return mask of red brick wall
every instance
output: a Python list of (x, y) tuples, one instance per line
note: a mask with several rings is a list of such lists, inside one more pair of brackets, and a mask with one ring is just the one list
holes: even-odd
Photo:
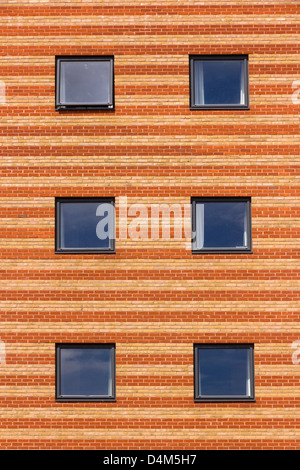
[[(167, 1), (137, 0), (61, 2), (9, 1), (1, 6), (0, 187), (0, 267), (0, 341), (6, 353), (0, 364), (0, 448), (10, 449), (299, 449), (300, 364), (295, 359), (295, 341), (300, 340), (299, 321), (299, 116), (300, 97), (299, 38), (300, 7), (298, 1)], [(143, 204), (150, 210), (151, 204), (189, 204), (191, 196), (249, 196), (252, 199), (253, 253), (245, 255), (192, 255), (186, 232), (179, 238), (133, 240), (118, 236), (114, 255), (59, 255), (54, 253), (54, 197), (93, 196), (115, 197), (118, 223), (120, 198), (127, 197), (128, 206)], [(193, 396), (193, 344), (197, 342), (255, 343), (255, 403), (195, 403)], [(61, 342), (116, 342), (116, 403), (57, 403), (55, 399), (55, 344)], [(115, 112), (59, 113), (55, 111), (55, 54), (102, 54), (115, 56)], [(189, 110), (189, 54), (249, 54), (250, 111), (194, 111)], [(128, 224), (134, 223), (134, 215), (128, 215)]]

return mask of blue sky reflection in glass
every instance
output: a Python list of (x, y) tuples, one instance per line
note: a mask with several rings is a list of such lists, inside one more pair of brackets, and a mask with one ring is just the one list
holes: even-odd
[(238, 396), (245, 397), (250, 396), (250, 377), (249, 354), (249, 348), (198, 348), (199, 379), (199, 395), (204, 397), (207, 396)]
[(195, 60), (194, 67), (194, 87), (195, 105), (245, 105), (244, 75), (244, 65), (243, 60)]
[(100, 203), (96, 202), (64, 202), (60, 204), (60, 237), (62, 249), (109, 249), (111, 246), (111, 240), (113, 236), (113, 216), (114, 206), (108, 202)]
[(108, 396), (112, 395), (112, 348), (71, 348), (62, 348), (60, 352), (60, 394), (63, 396)]
[(247, 248), (248, 229), (247, 218), (247, 202), (219, 202), (198, 202), (196, 206), (196, 227), (197, 249), (214, 248), (229, 248)]

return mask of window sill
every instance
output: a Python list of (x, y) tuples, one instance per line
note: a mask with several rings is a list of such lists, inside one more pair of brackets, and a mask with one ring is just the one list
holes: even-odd
[(96, 254), (101, 255), (112, 254), (116, 254), (116, 252), (114, 249), (100, 250), (58, 250), (59, 249), (55, 250), (55, 254)]
[(77, 105), (56, 105), (55, 107), (55, 111), (115, 111), (115, 109), (114, 105), (81, 105), (83, 106)]
[(55, 401), (58, 402), (116, 402), (116, 398), (114, 397), (104, 398), (106, 397), (98, 397), (100, 398), (94, 397), (89, 398), (71, 397), (56, 397)]
[(220, 105), (210, 105), (212, 106), (204, 105), (199, 106), (195, 105), (191, 105), (190, 108), (191, 111), (208, 110), (214, 110), (212, 111), (219, 110), (223, 111), (226, 110), (230, 111), (235, 110), (250, 110), (250, 107), (247, 105), (236, 105), (238, 106), (232, 105), (228, 105), (224, 106)]
[(231, 254), (235, 255), (236, 254), (253, 254), (253, 250), (251, 249), (244, 249), (238, 250), (240, 249), (232, 250), (228, 249), (208, 250), (210, 249), (204, 250), (200, 250), (192, 249), (192, 254), (198, 255), (201, 254), (221, 254), (219, 255), (226, 254)]
[(194, 401), (196, 403), (206, 402), (223, 403), (241, 402), (246, 403), (244, 402), (255, 403), (256, 401), (256, 399), (252, 397), (250, 398), (244, 398), (240, 397), (234, 398), (236, 397), (228, 398), (211, 398), (207, 397), (209, 398), (195, 398)]

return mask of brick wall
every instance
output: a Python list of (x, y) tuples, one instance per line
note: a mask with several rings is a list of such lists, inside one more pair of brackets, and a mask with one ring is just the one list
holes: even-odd
[[(300, 97), (299, 38), (300, 8), (298, 1), (196, 1), (192, 0), (44, 1), (7, 1), (1, 8), (0, 201), (0, 278), (0, 341), (6, 353), (0, 364), (0, 448), (10, 449), (299, 449), (300, 364), (295, 359), (295, 341), (299, 340), (299, 118)], [(120, 202), (126, 196), (128, 207), (140, 203), (150, 211), (152, 204), (185, 205), (195, 196), (249, 196), (252, 201), (253, 254), (192, 255), (187, 232), (180, 237), (134, 239), (117, 234), (115, 255), (60, 255), (54, 253), (54, 197), (91, 196), (115, 197), (118, 223)], [(198, 342), (255, 343), (255, 403), (194, 403), (193, 344)], [(116, 344), (116, 403), (56, 403), (55, 398), (55, 344), (61, 342), (112, 342)], [(105, 54), (115, 56), (115, 112), (55, 112), (55, 55)], [(250, 111), (191, 111), (189, 107), (189, 54), (249, 54)], [(134, 213), (128, 215), (128, 227), (136, 221)]]

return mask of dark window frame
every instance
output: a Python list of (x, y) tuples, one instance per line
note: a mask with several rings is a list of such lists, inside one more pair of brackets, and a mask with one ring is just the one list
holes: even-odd
[[(193, 110), (235, 110), (235, 109), (240, 110), (249, 110), (249, 76), (248, 55), (198, 55), (189, 55), (189, 71), (190, 93), (190, 109)], [(219, 61), (239, 60), (243, 60), (244, 85), (245, 97), (245, 104), (212, 104), (210, 105), (206, 104), (200, 105), (195, 103), (194, 80), (195, 82), (194, 69), (194, 62), (198, 60), (212, 61), (221, 60)]]
[[(192, 253), (197, 254), (210, 254), (217, 253), (224, 254), (228, 253), (247, 254), (252, 253), (252, 226), (251, 203), (251, 197), (221, 197), (217, 196), (215, 197), (194, 197), (191, 199), (192, 211)], [(246, 202), (247, 218), (247, 246), (244, 248), (230, 248), (226, 247), (206, 248), (197, 249), (197, 242), (196, 219), (196, 209), (197, 203), (202, 202)]]
[[(254, 343), (195, 343), (194, 346), (194, 401), (197, 402), (255, 402), (255, 373), (254, 350)], [(219, 348), (220, 349), (248, 349), (250, 353), (249, 356), (250, 382), (250, 392), (249, 396), (238, 395), (234, 395), (230, 396), (226, 395), (225, 396), (221, 395), (201, 396), (199, 393), (199, 372), (198, 351), (200, 348), (213, 349)]]
[(75, 203), (90, 202), (109, 203), (115, 208), (115, 198), (95, 197), (59, 197), (55, 199), (55, 253), (60, 254), (115, 254), (115, 237), (116, 239), (115, 230), (116, 223), (115, 218), (115, 210), (114, 211), (114, 218), (112, 222), (113, 237), (110, 241), (110, 248), (100, 248), (96, 249), (86, 248), (62, 248), (61, 245), (60, 222), (60, 207), (61, 203), (70, 202)]
[[(55, 346), (55, 398), (57, 402), (102, 402), (106, 401), (112, 402), (116, 401), (116, 345), (113, 343), (57, 343)], [(61, 349), (89, 349), (87, 348), (102, 349), (111, 349), (112, 353), (111, 365), (112, 381), (112, 391), (111, 395), (96, 395), (92, 396), (72, 395), (62, 395), (60, 392), (60, 380), (61, 372), (60, 355)]]
[[(55, 56), (55, 109), (58, 111), (95, 110), (99, 110), (114, 111), (115, 107), (114, 63), (114, 56), (84, 56), (73, 55), (69, 56)], [(61, 102), (60, 95), (61, 68), (60, 66), (61, 61), (84, 61), (89, 61), (93, 62), (98, 61), (110, 61), (111, 69), (110, 86), (111, 100), (109, 103), (97, 104), (93, 104), (89, 103), (85, 104), (66, 104)]]

